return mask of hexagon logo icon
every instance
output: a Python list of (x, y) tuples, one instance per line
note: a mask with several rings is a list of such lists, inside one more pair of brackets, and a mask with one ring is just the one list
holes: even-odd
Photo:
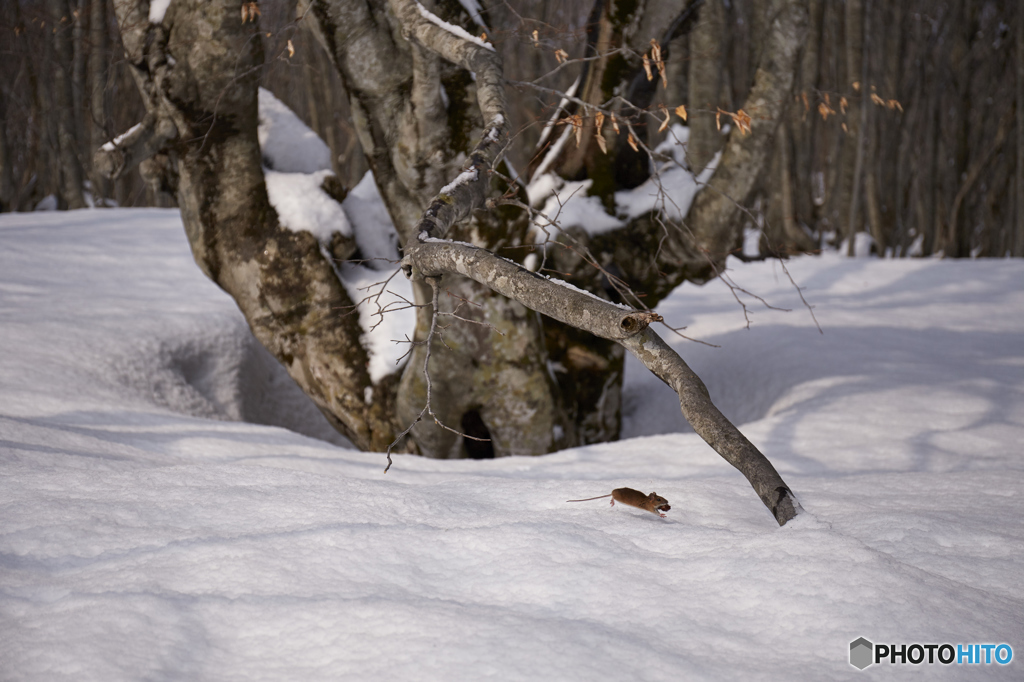
[(862, 637), (850, 642), (850, 656), (849, 663), (861, 671), (873, 663), (873, 643)]

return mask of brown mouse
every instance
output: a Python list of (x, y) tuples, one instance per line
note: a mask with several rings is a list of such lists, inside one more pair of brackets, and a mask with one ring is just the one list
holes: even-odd
[(656, 514), (663, 518), (667, 516), (662, 512), (670, 511), (671, 507), (665, 498), (658, 496), (656, 492), (646, 495), (639, 491), (629, 488), (619, 488), (606, 495), (578, 500), (570, 500), (566, 502), (579, 502), (612, 497), (611, 503), (613, 507), (616, 501)]

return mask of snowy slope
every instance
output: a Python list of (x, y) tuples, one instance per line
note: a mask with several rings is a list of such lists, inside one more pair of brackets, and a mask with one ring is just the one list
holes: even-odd
[[(1019, 678), (1024, 639), (1024, 457), (1024, 263), (802, 258), (790, 263), (826, 334), (820, 335), (777, 264), (736, 266), (734, 279), (790, 313), (752, 307), (752, 328), (722, 282), (679, 289), (659, 311), (717, 349), (681, 340), (673, 343), (706, 381), (713, 396), (775, 463), (809, 512), (780, 530), (744, 480), (683, 425), (673, 396), (633, 362), (627, 368), (625, 441), (532, 458), (447, 462), (402, 456), (384, 477), (382, 455), (344, 449), (307, 436), (329, 437), (326, 423), (251, 339), (233, 303), (192, 264), (177, 213), (157, 210), (103, 210), (0, 217), (0, 680), (476, 680), (883, 679), (895, 672), (940, 679)], [(1007, 642), (1017, 655), (1009, 666), (872, 666), (860, 673), (847, 663), (849, 642), (862, 635), (875, 642)], [(565, 504), (622, 486), (658, 491), (675, 505), (667, 520), (599, 501)]]

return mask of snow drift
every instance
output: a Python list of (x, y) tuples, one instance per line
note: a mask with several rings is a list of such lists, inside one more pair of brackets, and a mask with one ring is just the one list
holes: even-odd
[[(789, 314), (752, 306), (752, 328), (723, 282), (680, 289), (658, 309), (668, 320), (720, 348), (674, 341), (724, 410), (775, 463), (808, 512), (780, 530), (744, 480), (682, 424), (674, 395), (634, 363), (626, 371), (624, 440), (540, 457), (441, 462), (402, 455), (383, 477), (383, 455), (344, 449), (319, 414), (251, 338), (233, 304), (191, 262), (179, 217), (169, 210), (114, 210), (0, 216), (0, 674), (2, 680), (281, 680), (395, 679), (408, 680), (788, 679), (883, 678), (885, 665), (858, 672), (847, 663), (849, 643), (861, 635), (875, 642), (1007, 642), (1019, 657), (1024, 631), (1024, 476), (1024, 262), (801, 258), (788, 263), (826, 332), (821, 336), (778, 264), (735, 265), (733, 277)], [(623, 486), (656, 491), (674, 504), (667, 520), (603, 502), (564, 504)], [(954, 665), (914, 672), (946, 678), (1019, 677), (1019, 660), (1007, 665)]]

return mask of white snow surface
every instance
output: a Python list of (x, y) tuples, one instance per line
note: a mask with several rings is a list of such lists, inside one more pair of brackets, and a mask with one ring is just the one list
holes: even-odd
[(258, 88), (258, 138), (265, 166), (275, 171), (291, 173), (312, 173), (323, 170), (331, 169), (331, 151), (328, 145), (289, 108), (266, 89)]
[(363, 263), (345, 263), (340, 266), (341, 279), (351, 299), (359, 304), (358, 313), (363, 332), (363, 342), (370, 352), (369, 369), (371, 381), (377, 383), (385, 376), (395, 371), (410, 349), (410, 344), (415, 326), (415, 310), (412, 306), (414, 296), (411, 283), (397, 267), (384, 270), (374, 269)]
[(343, 204), (343, 208), (355, 232), (357, 245), (370, 266), (383, 270), (394, 270), (399, 259), (398, 248), (398, 237), (375, 182), (372, 172), (367, 171), (357, 185), (350, 190)]
[(151, 0), (149, 10), (149, 14), (148, 16), (150, 23), (157, 24), (161, 23), (172, 0)]
[(548, 227), (552, 222), (564, 229), (572, 227), (582, 227), (588, 234), (595, 235), (623, 226), (624, 222), (607, 213), (599, 197), (586, 194), (594, 182), (591, 178), (580, 181), (563, 181), (552, 173), (542, 178), (551, 178), (550, 180), (540, 179), (530, 185), (534, 187), (534, 195), (549, 187), (557, 187), (546, 200), (534, 222), (540, 229), (537, 240), (544, 241), (553, 235), (552, 228)]
[(264, 177), (270, 203), (274, 208), (282, 225), (293, 231), (307, 231), (314, 235), (321, 243), (328, 243), (333, 233), (338, 232), (345, 236), (352, 236), (352, 230), (342, 205), (321, 189), (325, 177), (333, 174), (332, 170), (324, 170), (311, 173), (287, 173), (264, 169)]
[[(658, 310), (715, 349), (664, 334), (705, 381), (716, 402), (773, 461), (807, 511), (780, 530), (742, 476), (683, 426), (675, 396), (631, 359), (626, 366), (624, 440), (533, 458), (448, 462), (401, 455), (383, 476), (383, 455), (344, 449), (315, 438), (327, 424), (250, 337), (233, 302), (194, 267), (177, 213), (164, 210), (113, 209), (0, 215), (0, 594), (0, 679), (8, 680), (587, 680), (888, 679), (894, 671), (939, 679), (1018, 679), (1024, 630), (1024, 458), (1024, 264), (1019, 260), (977, 261), (845, 259), (835, 255), (789, 261), (826, 334), (820, 335), (777, 263), (732, 264), (735, 281), (792, 313), (753, 307), (751, 329), (723, 282), (679, 288)], [(871, 667), (860, 673), (848, 665), (849, 643), (861, 635), (875, 642), (1009, 642), (1016, 656), (1010, 665)], [(666, 519), (603, 501), (565, 504), (623, 486), (658, 492), (674, 505)]]
[(697, 192), (709, 182), (721, 157), (721, 152), (717, 152), (706, 168), (695, 176), (686, 166), (684, 158), (685, 152), (685, 143), (688, 138), (688, 128), (675, 123), (671, 128), (673, 134), (656, 148), (657, 152), (674, 155), (675, 161), (660, 165), (656, 173), (638, 187), (628, 190), (622, 190), (615, 193), (616, 210), (626, 221), (652, 211), (659, 211), (668, 219), (677, 221), (685, 217)]

